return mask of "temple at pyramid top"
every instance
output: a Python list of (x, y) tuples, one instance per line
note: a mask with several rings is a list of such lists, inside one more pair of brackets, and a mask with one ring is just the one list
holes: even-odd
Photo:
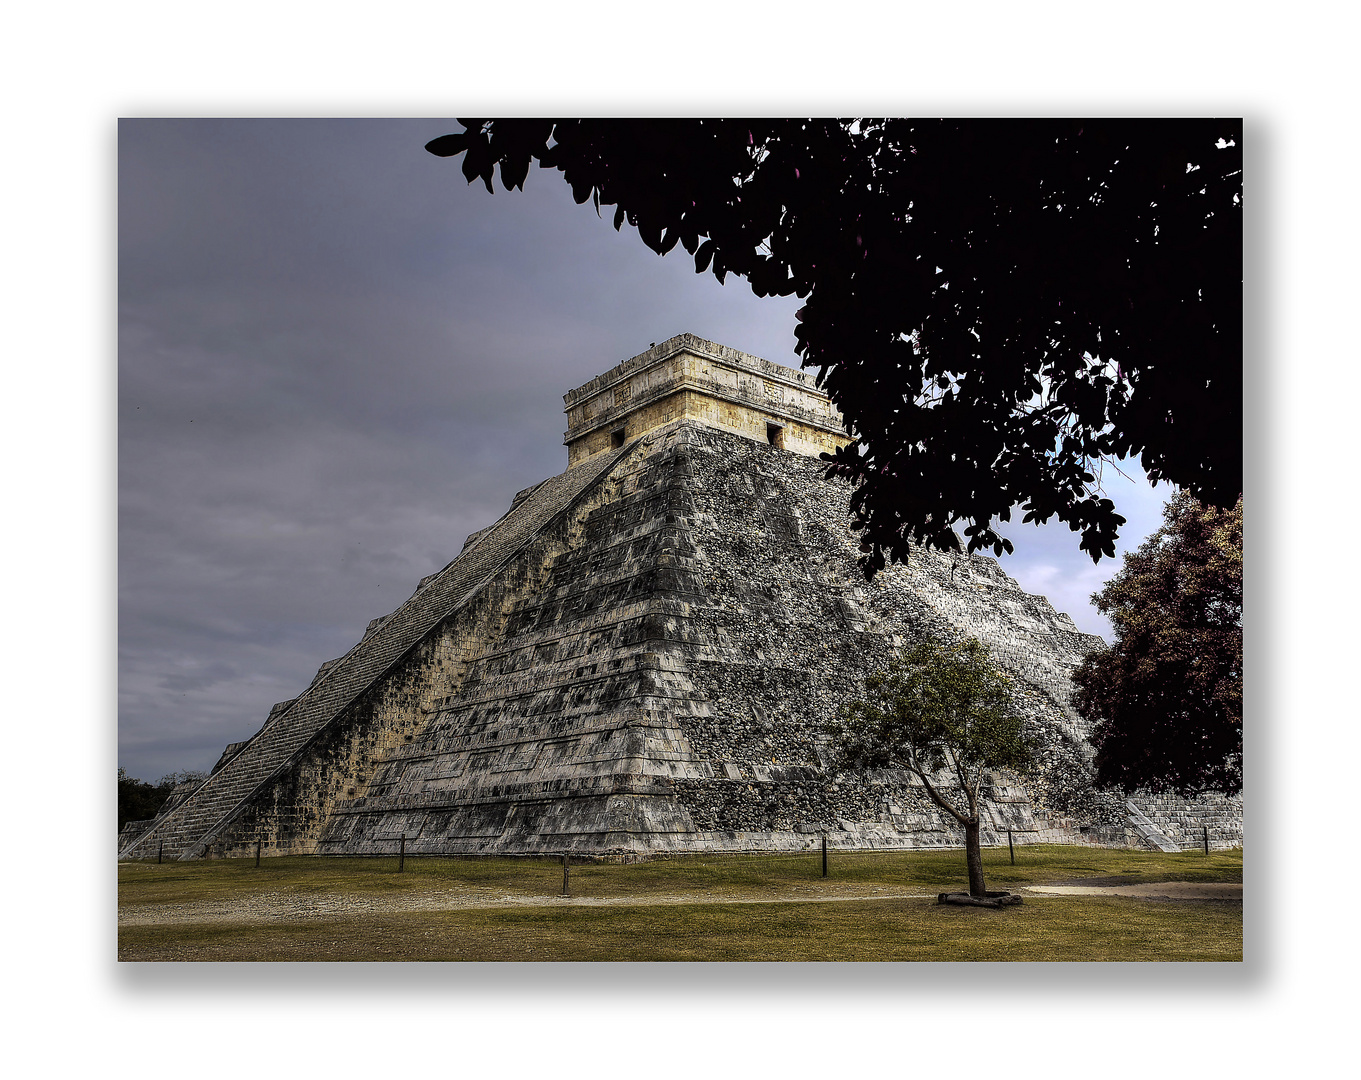
[(842, 417), (810, 375), (686, 333), (675, 336), (618, 365), (563, 396), (569, 425), (565, 437), (569, 469), (597, 454), (623, 446), (626, 440), (677, 420), (688, 419), (810, 457), (849, 443)]

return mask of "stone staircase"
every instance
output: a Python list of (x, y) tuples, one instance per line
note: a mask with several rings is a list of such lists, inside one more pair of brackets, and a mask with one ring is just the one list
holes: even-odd
[(218, 831), (234, 818), (244, 802), (288, 765), (315, 736), (426, 637), (444, 619), (470, 601), (505, 564), (528, 545), (538, 533), (577, 501), (637, 443), (636, 439), (619, 450), (597, 456), (521, 494), (501, 520), (474, 537), (455, 560), (423, 582), (409, 600), (370, 631), (359, 643), (322, 673), (302, 695), (272, 717), (243, 748), (182, 803), (150, 822), (147, 830), (123, 842), (118, 858), (154, 858), (163, 843), (164, 856), (185, 859), (198, 858)]
[(1130, 824), (1141, 836), (1146, 843), (1164, 852), (1175, 853), (1180, 851), (1178, 844), (1166, 836), (1151, 819), (1141, 812), (1132, 799), (1128, 799), (1126, 803), (1127, 818)]

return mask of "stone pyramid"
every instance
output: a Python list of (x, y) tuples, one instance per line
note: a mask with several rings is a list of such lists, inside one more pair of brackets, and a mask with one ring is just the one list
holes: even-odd
[(809, 376), (686, 334), (657, 345), (566, 395), (568, 470), (516, 495), (505, 517), (467, 539), (461, 553), (389, 616), (374, 620), (352, 650), (325, 665), (299, 698), (276, 705), (253, 738), (229, 746), (210, 777), (148, 822), (130, 823), (120, 837), (120, 857), (237, 855), (306, 853), (345, 855), (407, 853), (557, 853), (636, 855), (685, 851), (802, 849), (824, 834), (841, 847), (914, 847), (960, 843), (959, 834), (904, 772), (832, 780), (819, 729), (905, 641), (923, 633), (979, 636), (1018, 679), (1021, 705), (1046, 744), (1045, 768), (1027, 787), (999, 782), (991, 792), (985, 840), (1006, 842), (1007, 828), (1032, 839), (1127, 838), (1123, 802), (1089, 790), (1083, 725), (1069, 706), (1069, 672), (1099, 639), (1082, 633), (1042, 597), (1027, 595), (989, 558), (924, 553), (866, 583), (856, 567), (857, 542), (848, 527), (848, 486), (825, 478), (817, 454), (847, 440), (839, 417)]

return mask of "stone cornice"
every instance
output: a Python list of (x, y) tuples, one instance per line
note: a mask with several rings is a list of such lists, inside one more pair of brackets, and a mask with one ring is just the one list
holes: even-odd
[(757, 374), (763, 378), (782, 383), (798, 390), (826, 397), (817, 386), (815, 378), (802, 372), (684, 332), (625, 361), (564, 395), (565, 410), (570, 408), (662, 363), (681, 352), (687, 352), (720, 364), (733, 370)]
[(570, 443), (604, 427), (608, 427), (647, 406), (686, 390), (767, 414), (776, 419), (797, 422), (830, 434), (845, 435), (844, 424), (812, 376), (686, 333), (670, 339), (630, 359), (563, 396), (568, 414), (576, 407), (611, 392), (615, 388), (683, 353), (701, 358), (741, 376), (750, 376), (827, 402), (827, 413), (743, 394), (715, 380), (683, 373), (620, 404), (612, 404), (564, 433), (564, 443)]

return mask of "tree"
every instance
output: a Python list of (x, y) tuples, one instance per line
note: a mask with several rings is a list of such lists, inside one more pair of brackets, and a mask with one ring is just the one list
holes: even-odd
[(1022, 776), (1033, 768), (1036, 751), (1009, 699), (1009, 679), (994, 667), (987, 650), (976, 638), (951, 647), (930, 640), (916, 644), (886, 669), (865, 679), (866, 699), (853, 702), (827, 732), (834, 737), (833, 753), (837, 769), (904, 768), (920, 779), (930, 799), (963, 827), (970, 895), (986, 896), (980, 845), (981, 787), (1002, 769)]
[(186, 781), (206, 779), (207, 774), (200, 771), (173, 772), (163, 777), (154, 785), (130, 776), (120, 767), (117, 774), (118, 790), (118, 828), (120, 832), (126, 822), (148, 820), (156, 816), (168, 800), (176, 786)]
[(1074, 674), (1075, 708), (1093, 727), (1097, 783), (1130, 792), (1145, 789), (1191, 795), (1208, 791), (1234, 794), (1242, 790), (1242, 502), (1227, 510), (1206, 506), (1182, 491), (1166, 504), (1163, 526), (1125, 560), (1121, 569), (1091, 601), (1111, 619), (1115, 640), (1110, 648), (1089, 654)]
[(169, 788), (161, 791), (159, 787), (129, 776), (121, 766), (118, 770), (118, 828), (120, 832), (127, 821), (148, 819), (154, 816), (169, 795)]
[(1101, 490), (1102, 464), (1138, 454), (1152, 482), (1170, 481), (1215, 506), (1232, 507), (1241, 492), (1242, 121), (654, 120), (467, 120), (464, 131), (433, 139), (426, 148), (437, 156), (463, 155), (462, 172), (491, 190), (498, 166), (504, 188), (523, 187), (532, 160), (562, 172), (577, 201), (616, 207), (613, 225), (633, 224), (648, 247), (664, 255), (678, 244), (694, 256), (697, 271), (745, 277), (757, 295), (799, 295), (797, 351), (843, 414), (855, 442), (829, 459), (829, 470), (853, 482), (852, 511), (866, 575), (907, 557), (911, 543), (958, 551), (961, 523), (969, 552), (1013, 550), (994, 525), (1020, 506), (1026, 520), (1067, 522), (1093, 560), (1112, 555), (1122, 518)]

